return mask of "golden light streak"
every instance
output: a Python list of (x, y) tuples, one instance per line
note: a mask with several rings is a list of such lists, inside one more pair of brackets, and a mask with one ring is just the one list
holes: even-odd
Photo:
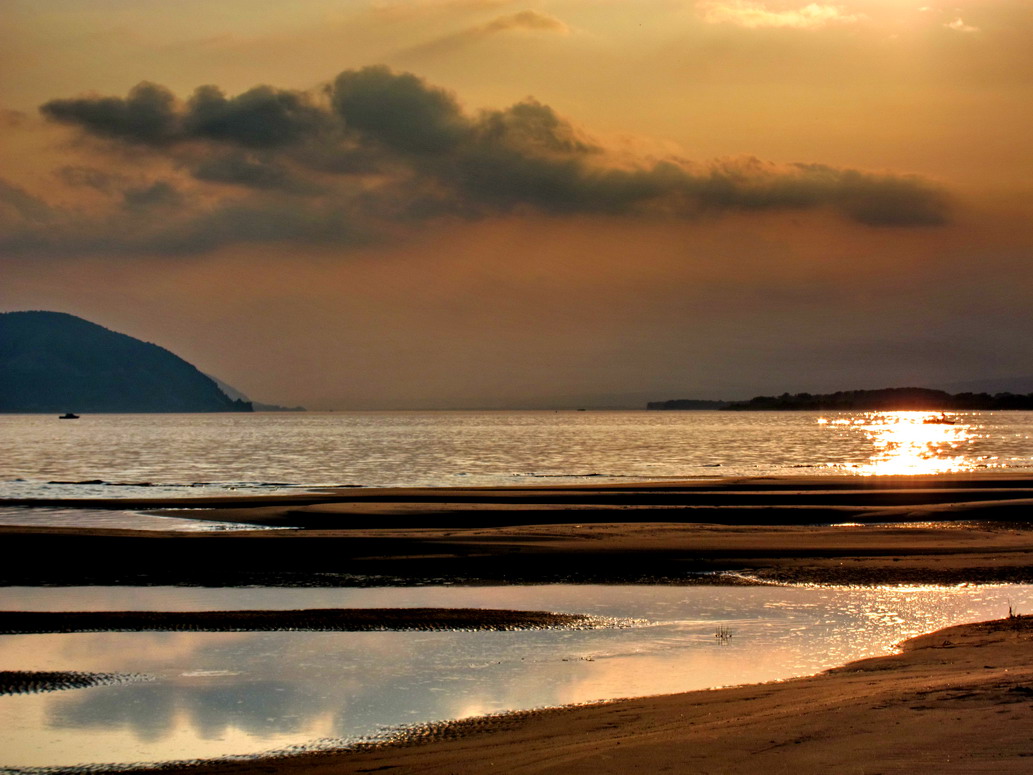
[(848, 424), (862, 433), (873, 448), (869, 460), (852, 470), (859, 475), (918, 475), (968, 471), (976, 468), (979, 462), (965, 451), (974, 438), (972, 427), (962, 414), (919, 411), (891, 411), (887, 412), (870, 412), (850, 418), (829, 420), (823, 417), (819, 422), (836, 425)]

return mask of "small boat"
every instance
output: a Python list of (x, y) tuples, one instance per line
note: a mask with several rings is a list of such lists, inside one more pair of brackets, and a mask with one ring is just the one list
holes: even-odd
[(79, 415), (75, 414), (71, 412), (68, 412), (58, 417), (61, 419), (79, 419)]
[(941, 413), (939, 417), (928, 417), (923, 420), (923, 424), (935, 424), (954, 425), (957, 421), (947, 416), (945, 413)]

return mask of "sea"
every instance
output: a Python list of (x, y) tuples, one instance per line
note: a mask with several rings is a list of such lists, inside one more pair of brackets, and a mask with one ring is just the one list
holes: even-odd
[(449, 411), (211, 414), (98, 414), (67, 421), (51, 415), (0, 415), (0, 498), (103, 498), (288, 492), (321, 487), (450, 486), (517, 486), (674, 480), (748, 476), (924, 474), (975, 471), (1033, 471), (1033, 412), (761, 412), (628, 410), (624, 411)]

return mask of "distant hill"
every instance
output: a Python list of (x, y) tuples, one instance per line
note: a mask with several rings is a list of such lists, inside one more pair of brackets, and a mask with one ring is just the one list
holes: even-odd
[(108, 329), (72, 315), (57, 312), (34, 311), (0, 313), (0, 413), (63, 413), (237, 412), (253, 410), (249, 402), (231, 399), (214, 382), (189, 363), (163, 348)]
[(646, 406), (650, 409), (719, 409), (745, 411), (883, 411), (908, 410), (1033, 410), (1033, 394), (998, 393), (994, 394), (968, 392), (953, 394), (940, 390), (912, 387), (873, 390), (842, 391), (828, 394), (797, 393), (774, 396), (757, 396), (747, 401), (727, 402), (709, 402), (697, 400), (676, 400), (651, 402)]

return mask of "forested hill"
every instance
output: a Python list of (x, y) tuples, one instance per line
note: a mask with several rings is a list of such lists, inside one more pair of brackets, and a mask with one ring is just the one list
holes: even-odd
[(944, 391), (924, 388), (907, 387), (873, 390), (842, 391), (828, 394), (797, 393), (774, 396), (757, 396), (747, 401), (725, 402), (711, 407), (690, 405), (709, 402), (680, 400), (649, 402), (648, 409), (679, 409), (716, 408), (735, 411), (770, 410), (778, 411), (797, 410), (821, 411), (966, 410), (1033, 410), (1033, 394), (989, 393), (965, 393), (951, 394)]
[(108, 329), (72, 315), (57, 312), (34, 311), (0, 313), (0, 413), (56, 413), (225, 412), (252, 411), (251, 403), (232, 400), (208, 377), (186, 361), (163, 348)]

